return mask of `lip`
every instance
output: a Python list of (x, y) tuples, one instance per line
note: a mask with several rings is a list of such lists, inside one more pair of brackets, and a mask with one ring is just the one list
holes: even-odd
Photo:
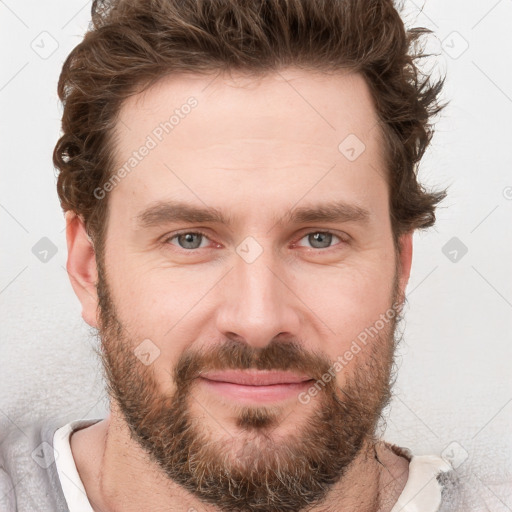
[(297, 397), (299, 393), (309, 385), (312, 379), (306, 375), (280, 371), (242, 370), (229, 370), (225, 371), (213, 371), (203, 373), (199, 379), (205, 386), (210, 391), (220, 395), (225, 398), (239, 402), (248, 403), (275, 402)]
[(228, 370), (226, 371), (211, 371), (201, 374), (201, 377), (216, 382), (226, 382), (234, 384), (252, 386), (264, 386), (282, 384), (294, 384), (311, 380), (311, 377), (301, 374), (296, 374), (284, 371), (246, 370)]

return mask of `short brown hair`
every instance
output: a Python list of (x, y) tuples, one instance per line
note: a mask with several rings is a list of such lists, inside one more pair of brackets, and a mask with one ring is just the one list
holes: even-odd
[(129, 96), (144, 91), (165, 75), (183, 72), (241, 71), (262, 74), (288, 66), (323, 71), (346, 69), (361, 73), (369, 85), (380, 121), (386, 152), (389, 177), (391, 219), (395, 244), (401, 234), (433, 225), (435, 221), (435, 206), (446, 196), (445, 192), (428, 193), (417, 179), (417, 166), (434, 133), (430, 118), (441, 110), (438, 98), (444, 79), (433, 82), (418, 69), (417, 60), (425, 56), (420, 47), (421, 37), (431, 31), (423, 28), (406, 29), (393, 0), (94, 0), (92, 7), (92, 23), (82, 42), (74, 48), (64, 63), (58, 86), (59, 96), (64, 106), (62, 121), (63, 134), (54, 148), (53, 161), (59, 171), (57, 189), (63, 210), (72, 210), (83, 217), (88, 232), (95, 240), (97, 253), (103, 247), (109, 201), (96, 198), (93, 190), (103, 186), (113, 171), (113, 131), (122, 102)]

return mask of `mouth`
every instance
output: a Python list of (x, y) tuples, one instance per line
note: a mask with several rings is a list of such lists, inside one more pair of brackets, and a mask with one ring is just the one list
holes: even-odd
[(310, 376), (282, 371), (240, 370), (227, 370), (225, 371), (211, 371), (202, 373), (199, 380), (209, 392), (212, 392), (232, 401), (247, 403), (254, 403), (275, 402), (297, 398), (298, 394), (309, 386), (313, 380)]

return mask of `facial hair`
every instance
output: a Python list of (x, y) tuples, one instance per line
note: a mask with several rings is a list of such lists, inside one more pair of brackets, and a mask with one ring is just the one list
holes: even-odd
[[(100, 309), (101, 356), (109, 394), (120, 410), (134, 440), (146, 451), (150, 458), (165, 475), (204, 503), (213, 505), (222, 511), (265, 512), (299, 512), (321, 504), (335, 484), (340, 481), (367, 441), (375, 442), (375, 431), (383, 409), (389, 402), (391, 395), (390, 379), (395, 345), (394, 338), (397, 322), (396, 314), (341, 371), (346, 375), (343, 386), (339, 386), (334, 378), (327, 378), (334, 365), (325, 354), (308, 352), (297, 342), (273, 340), (261, 349), (230, 338), (206, 350), (189, 349), (182, 353), (169, 377), (174, 380), (175, 392), (170, 396), (160, 391), (151, 366), (144, 366), (134, 354), (134, 349), (141, 341), (130, 337), (119, 319), (103, 271), (99, 268), (98, 290)], [(202, 371), (228, 369), (288, 370), (308, 374), (316, 384), (317, 394), (307, 417), (298, 428), (284, 438), (273, 435), (281, 421), (293, 423), (293, 417), (281, 418), (278, 408), (263, 406), (236, 407), (236, 425), (240, 432), (235, 441), (231, 436), (221, 436), (191, 412), (194, 389)], [(396, 276), (392, 304), (396, 304), (397, 291)]]

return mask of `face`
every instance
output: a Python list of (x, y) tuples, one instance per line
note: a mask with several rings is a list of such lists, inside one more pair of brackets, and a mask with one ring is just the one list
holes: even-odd
[(170, 77), (124, 103), (117, 126), (116, 157), (121, 172), (108, 191), (109, 215), (103, 259), (99, 262), (100, 331), (110, 392), (136, 440), (168, 476), (205, 501), (226, 510), (299, 510), (322, 500), (330, 486), (341, 478), (366, 441), (372, 438), (381, 411), (388, 398), (397, 312), (410, 264), (395, 252), (390, 221), (389, 196), (377, 118), (364, 78), (355, 74), (322, 75), (292, 69), (251, 80), (242, 76)]

